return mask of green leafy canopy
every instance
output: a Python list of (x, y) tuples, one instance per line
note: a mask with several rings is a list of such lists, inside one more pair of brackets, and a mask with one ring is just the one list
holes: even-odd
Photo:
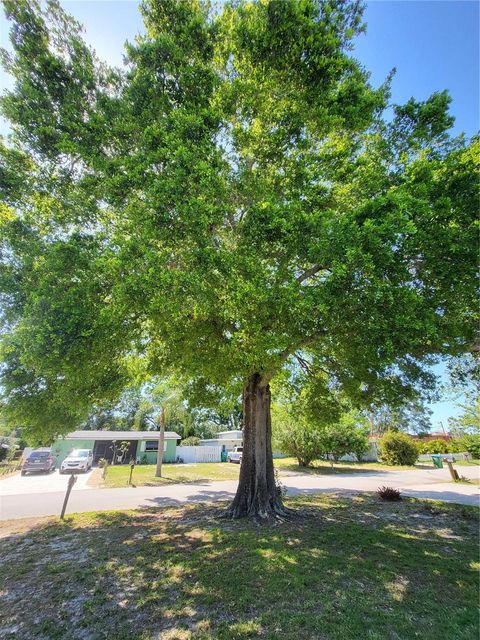
[(469, 349), (474, 336), (478, 140), (450, 139), (449, 95), (437, 92), (424, 102), (410, 101), (387, 112), (391, 77), (379, 89), (371, 86), (368, 73), (351, 54), (353, 38), (363, 30), (361, 3), (348, 0), (284, 0), (228, 2), (213, 10), (206, 1), (146, 0), (141, 7), (147, 33), (126, 46), (126, 67), (114, 70), (99, 61), (82, 39), (80, 27), (52, 0), (42, 9), (35, 0), (3, 0), (11, 26), (12, 53), (3, 52), (3, 64), (16, 83), (2, 98), (1, 108), (14, 133), (0, 148), (1, 208), (0, 287), (3, 313), (2, 382), (7, 410), (13, 419), (50, 433), (65, 431), (78, 421), (92, 404), (117, 396), (138, 367), (149, 378), (173, 367), (199, 398), (211, 399), (228, 389), (237, 395), (247, 377), (258, 372), (267, 383), (299, 354), (327, 379), (324, 389), (340, 388), (355, 404), (406, 396), (428, 381), (423, 364), (438, 354), (457, 354)]

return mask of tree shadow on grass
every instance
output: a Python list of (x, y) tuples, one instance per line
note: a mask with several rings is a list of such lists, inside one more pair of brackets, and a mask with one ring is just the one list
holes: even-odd
[[(466, 505), (474, 507), (480, 506), (480, 495), (475, 489), (469, 494), (465, 494), (460, 491), (440, 489), (441, 485), (436, 484), (429, 487), (429, 491), (412, 490), (408, 487), (405, 488), (405, 494), (411, 497), (422, 499), (434, 500)], [(474, 488), (475, 484), (471, 484), (472, 488)]]
[[(452, 489), (446, 490), (441, 488), (442, 484), (431, 484), (428, 490), (423, 491), (412, 489), (408, 486), (399, 490), (401, 494), (407, 497), (444, 502), (473, 507), (478, 507), (480, 503), (480, 497), (476, 491), (470, 494), (466, 494)], [(288, 495), (292, 497), (297, 496), (308, 495), (313, 496), (317, 494), (337, 494), (343, 496), (366, 496), (375, 494), (377, 492), (366, 489), (354, 489), (341, 488), (334, 486), (329, 487), (315, 488), (304, 488), (288, 487)]]
[(2, 540), (1, 576), (4, 602), (0, 638), (51, 638), (136, 640), (171, 639), (225, 640), (253, 638), (355, 640), (362, 638), (437, 638), (439, 628), (443, 637), (465, 640), (477, 637), (478, 623), (474, 612), (477, 590), (475, 571), (477, 532), (474, 510), (448, 508), (439, 511), (417, 501), (386, 505), (369, 496), (344, 497), (302, 495), (292, 501), (304, 516), (295, 522), (260, 527), (248, 521), (218, 521), (221, 506), (193, 504), (128, 512), (104, 512), (71, 516), (63, 523), (50, 523)]

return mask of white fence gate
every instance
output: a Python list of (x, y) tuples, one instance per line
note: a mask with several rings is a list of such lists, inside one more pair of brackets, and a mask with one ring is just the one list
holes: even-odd
[(176, 451), (176, 455), (186, 463), (196, 463), (217, 462), (221, 462), (221, 454), (222, 446), (177, 446)]

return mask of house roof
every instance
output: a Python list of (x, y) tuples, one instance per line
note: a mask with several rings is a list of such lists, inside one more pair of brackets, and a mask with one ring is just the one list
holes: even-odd
[(244, 440), (240, 437), (234, 437), (230, 438), (221, 438), (201, 439), (202, 444), (203, 443), (217, 443), (221, 445), (221, 444), (232, 443), (240, 443)]
[(230, 430), (228, 431), (221, 431), (217, 433), (217, 438), (227, 438), (234, 437), (234, 438), (238, 437), (242, 438), (243, 434), (242, 430)]
[[(149, 440), (158, 439), (159, 431), (124, 431), (80, 430), (66, 434), (64, 439), (80, 439), (103, 440)], [(182, 437), (175, 432), (165, 431), (165, 440), (176, 440)]]

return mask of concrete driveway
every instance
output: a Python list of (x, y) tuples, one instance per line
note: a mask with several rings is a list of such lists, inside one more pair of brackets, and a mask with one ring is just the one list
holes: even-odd
[[(4, 496), (38, 494), (43, 494), (61, 491), (65, 492), (67, 487), (69, 475), (67, 474), (61, 476), (57, 468), (54, 472), (48, 473), (32, 473), (22, 476), (19, 472), (0, 481), (0, 496)], [(87, 482), (93, 470), (86, 473), (77, 474), (77, 481), (72, 490), (88, 489)]]

